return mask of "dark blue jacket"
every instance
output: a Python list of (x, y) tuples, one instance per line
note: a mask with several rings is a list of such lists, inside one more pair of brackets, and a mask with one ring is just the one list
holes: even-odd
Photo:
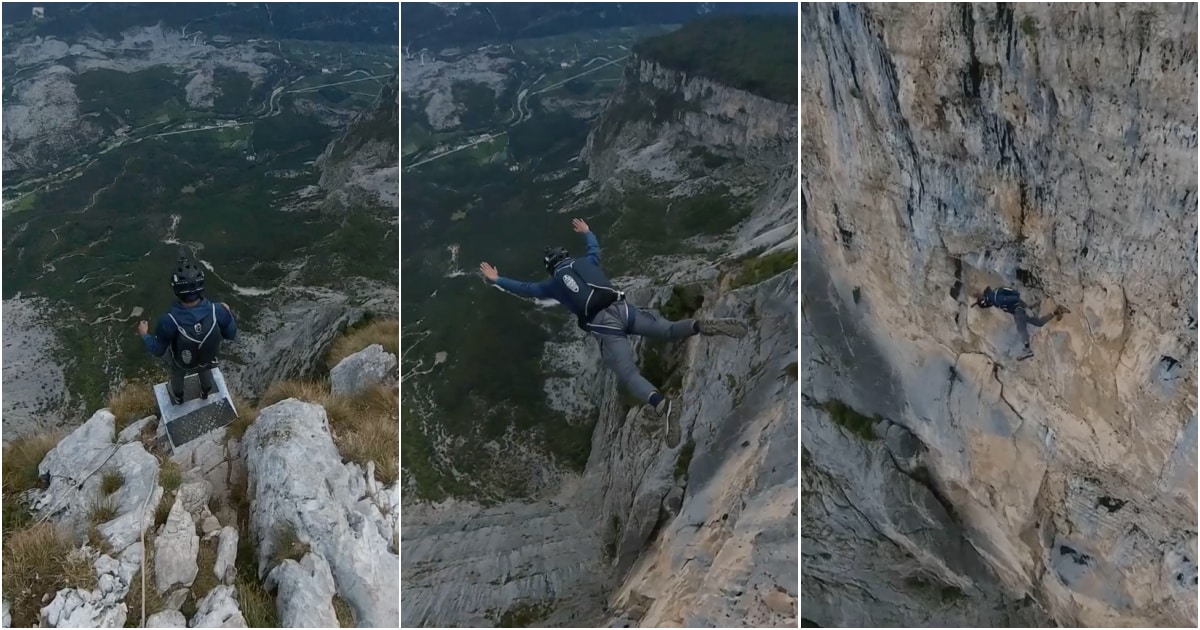
[[(189, 308), (176, 301), (170, 309), (170, 316), (165, 314), (158, 319), (154, 334), (147, 333), (141, 337), (148, 351), (156, 356), (162, 356), (165, 351), (170, 348), (177, 334), (177, 328), (171, 316), (182, 326), (186, 328), (202, 320), (212, 312), (213, 304), (206, 297), (197, 305)], [(217, 325), (223, 339), (232, 340), (236, 338), (237, 329), (234, 318), (225, 306), (217, 303), (216, 308)]]
[[(523, 282), (500, 276), (494, 283), (505, 290), (521, 297), (530, 298), (554, 299), (574, 313), (578, 318), (581, 314), (571, 307), (572, 301), (562, 284), (555, 282), (553, 277), (541, 282)], [(587, 252), (584, 258), (599, 268), (600, 262), (600, 250), (597, 238), (591, 231), (584, 233), (584, 237), (587, 244)], [(559, 264), (569, 264), (571, 258)]]

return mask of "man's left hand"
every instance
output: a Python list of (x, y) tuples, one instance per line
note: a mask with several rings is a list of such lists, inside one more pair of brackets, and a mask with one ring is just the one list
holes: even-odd
[(139, 336), (145, 336), (148, 332), (148, 322), (145, 320), (143, 320), (138, 323), (137, 329)]

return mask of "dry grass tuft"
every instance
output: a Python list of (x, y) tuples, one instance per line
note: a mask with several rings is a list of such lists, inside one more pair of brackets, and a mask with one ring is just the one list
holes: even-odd
[(3, 591), (11, 606), (12, 627), (33, 627), (37, 621), (43, 597), (52, 596), (60, 589), (70, 587), (93, 589), (97, 582), (91, 562), (85, 557), (73, 552), (75, 547), (68, 534), (47, 521), (27, 528), (6, 533), (3, 544), (4, 571), (3, 580)]
[(377, 384), (353, 396), (347, 397), (339, 396), (326, 407), (335, 441), (343, 457), (365, 466), (367, 461), (375, 462), (376, 477), (381, 481), (389, 484), (395, 481), (399, 474), (399, 399), (397, 386)]
[(335, 595), (332, 601), (335, 614), (341, 628), (349, 628), (356, 627), (352, 610), (347, 602), (339, 596)]
[(122, 473), (115, 469), (105, 470), (102, 477), (101, 490), (104, 495), (110, 495), (114, 493), (124, 485), (125, 479)]
[(115, 425), (118, 432), (133, 422), (152, 415), (156, 416), (159, 412), (157, 401), (154, 395), (153, 388), (154, 384), (141, 380), (125, 381), (117, 391), (109, 395), (106, 406), (112, 412), (116, 419)]
[(94, 527), (112, 520), (117, 517), (117, 510), (115, 502), (108, 496), (97, 501), (93, 504), (89, 514), (89, 523)]
[(239, 577), (234, 584), (239, 605), (243, 616), (249, 628), (274, 628), (279, 627), (278, 615), (274, 598), (257, 579), (244, 576), (239, 572)]
[(173, 460), (168, 458), (163, 461), (160, 470), (160, 483), (166, 492), (174, 492), (180, 486), (182, 479), (182, 473), (178, 464)]
[(379, 343), (388, 352), (399, 357), (399, 338), (400, 332), (398, 319), (373, 319), (364, 324), (347, 330), (332, 343), (325, 360), (327, 366), (330, 370), (343, 359), (350, 355), (360, 351), (373, 344)]
[(324, 405), (331, 396), (328, 383), (324, 381), (314, 380), (287, 380), (274, 382), (263, 395), (259, 401), (259, 407), (263, 408), (289, 398), (295, 398), (307, 402)]
[(176, 498), (174, 492), (164, 492), (155, 510), (154, 528), (160, 527), (167, 522), (171, 508), (172, 508)]
[(293, 526), (286, 523), (281, 523), (276, 526), (275, 537), (275, 547), (272, 554), (272, 564), (276, 565), (287, 559), (294, 560), (298, 562), (310, 551), (310, 546), (300, 540)]
[(226, 429), (226, 439), (233, 438), (241, 439), (245, 432), (258, 416), (258, 407), (252, 404), (248, 401), (235, 394), (231, 394), (238, 416)]
[(42, 485), (37, 469), (47, 453), (60, 441), (65, 433), (60, 431), (47, 434), (22, 437), (4, 447), (0, 462), (2, 473), (0, 488), (3, 500), (3, 530), (5, 537), (11, 532), (28, 526), (32, 521), (32, 515), (22, 496), (26, 491)]
[(399, 404), (398, 385), (377, 384), (351, 396), (331, 394), (327, 381), (283, 381), (272, 384), (260, 403), (264, 407), (289, 397), (324, 406), (328, 416), (335, 443), (343, 457), (364, 466), (369, 461), (375, 461), (376, 477), (385, 484), (397, 480), (399, 473)]

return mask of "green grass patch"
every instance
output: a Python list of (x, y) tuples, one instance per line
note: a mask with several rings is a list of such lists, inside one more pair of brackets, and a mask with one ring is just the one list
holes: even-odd
[(1027, 16), (1022, 19), (1020, 26), (1023, 33), (1027, 36), (1032, 38), (1037, 37), (1039, 32), (1036, 21), (1032, 16)]
[(689, 438), (685, 443), (676, 462), (674, 473), (674, 480), (679, 481), (685, 478), (693, 456), (695, 447), (695, 441)]
[(36, 207), (38, 194), (35, 192), (30, 192), (17, 198), (7, 209), (6, 215), (12, 215), (34, 209)]
[(797, 253), (793, 250), (785, 250), (762, 256), (750, 256), (739, 261), (739, 265), (729, 287), (735, 289), (759, 283), (783, 272), (791, 268), (797, 261)]
[(181, 484), (182, 474), (179, 466), (173, 459), (166, 459), (162, 464), (160, 471), (160, 482), (166, 492), (173, 492), (177, 490)]
[(552, 602), (533, 602), (531, 603), (517, 603), (497, 615), (495, 611), (489, 611), (488, 617), (500, 628), (518, 628), (531, 627), (546, 618), (554, 610)]
[(101, 484), (101, 492), (106, 495), (113, 494), (123, 486), (125, 481), (123, 474), (119, 470), (111, 469), (103, 473)]
[(166, 66), (153, 66), (147, 69), (128, 73), (107, 69), (94, 69), (75, 76), (76, 91), (79, 97), (81, 114), (110, 112), (120, 117), (129, 125), (140, 126), (157, 121), (165, 104), (172, 98), (185, 99), (184, 88), (187, 79)]
[(821, 408), (827, 412), (835, 423), (847, 429), (853, 434), (858, 436), (865, 440), (872, 441), (880, 439), (875, 433), (873, 427), (881, 419), (877, 416), (871, 417), (860, 414), (851, 407), (840, 400), (834, 399), (821, 404)]

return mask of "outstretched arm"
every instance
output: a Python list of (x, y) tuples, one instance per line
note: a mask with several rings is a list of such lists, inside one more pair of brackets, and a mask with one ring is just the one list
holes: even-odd
[(600, 265), (600, 249), (598, 240), (585, 221), (577, 218), (572, 221), (573, 228), (576, 232), (583, 234), (587, 247), (587, 257), (593, 264)]
[(552, 280), (543, 281), (539, 283), (523, 282), (499, 276), (498, 270), (487, 262), (482, 262), (480, 266), (480, 271), (488, 282), (494, 284), (507, 291), (521, 297), (530, 298), (540, 298), (545, 299), (554, 297), (550, 292)]
[(148, 323), (144, 320), (138, 323), (138, 332), (141, 337), (146, 348), (150, 353), (156, 356), (162, 356), (171, 343), (174, 337), (175, 331), (170, 325), (166, 323), (167, 318), (163, 316), (158, 321), (154, 335), (150, 335), (148, 331)]
[(237, 330), (235, 317), (231, 308), (226, 302), (218, 303), (222, 309), (218, 309), (217, 314), (217, 320), (220, 331), (223, 338), (231, 341), (236, 339)]

